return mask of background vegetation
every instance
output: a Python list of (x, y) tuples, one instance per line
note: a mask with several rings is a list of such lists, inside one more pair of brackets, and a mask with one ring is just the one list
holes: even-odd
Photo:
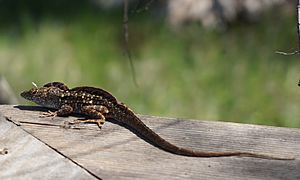
[(150, 11), (137, 14), (132, 13), (129, 18), (130, 48), (132, 52), (139, 86), (134, 85), (127, 57), (124, 53), (121, 9), (103, 10), (81, 2), (55, 1), (50, 2), (21, 1), (17, 3), (13, 1), (2, 1), (0, 8), (0, 74), (5, 76), (9, 81), (18, 95), (22, 90), (30, 88), (32, 80), (39, 85), (52, 81), (63, 81), (71, 87), (82, 85), (88, 85), (100, 87), (108, 90), (138, 113), (151, 115), (209, 120), (218, 120), (292, 127), (300, 127), (300, 100), (300, 90), (297, 85), (300, 73), (299, 67), (300, 63), (299, 56), (284, 56), (275, 54), (276, 50), (292, 51), (297, 48), (296, 29), (294, 7), (287, 11), (272, 10), (265, 14), (259, 22), (252, 24), (240, 22), (232, 25), (225, 31), (211, 31), (205, 30), (198, 24), (190, 24), (176, 32), (165, 23), (165, 19)]

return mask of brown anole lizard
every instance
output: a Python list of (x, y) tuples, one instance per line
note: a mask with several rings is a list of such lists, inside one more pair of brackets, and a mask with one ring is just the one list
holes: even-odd
[(53, 108), (58, 111), (46, 114), (46, 116), (67, 116), (73, 113), (78, 113), (88, 117), (91, 119), (77, 120), (73, 123), (90, 122), (97, 123), (100, 128), (101, 128), (105, 121), (105, 119), (113, 119), (132, 128), (149, 141), (163, 150), (179, 155), (195, 157), (218, 157), (235, 156), (252, 157), (265, 159), (282, 160), (292, 160), (295, 158), (287, 158), (275, 157), (266, 155), (247, 152), (209, 152), (197, 151), (179, 147), (167, 141), (161, 137), (144, 124), (126, 105), (120, 102), (112, 95), (103, 89), (91, 87), (76, 87), (70, 90), (65, 84), (58, 82), (46, 83), (43, 87), (35, 87), (27, 91), (22, 92), (21, 96), (26, 99), (34, 102), (41, 106), (49, 108)]

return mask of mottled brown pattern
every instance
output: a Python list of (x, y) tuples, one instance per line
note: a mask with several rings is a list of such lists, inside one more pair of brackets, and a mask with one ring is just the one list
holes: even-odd
[(125, 104), (118, 102), (116, 98), (108, 92), (102, 89), (91, 87), (77, 87), (70, 90), (65, 84), (58, 82), (51, 82), (39, 88), (32, 88), (31, 90), (22, 92), (21, 96), (42, 106), (57, 109), (56, 113), (51, 113), (50, 116), (54, 115), (63, 116), (69, 115), (72, 113), (79, 113), (93, 119), (78, 120), (74, 123), (89, 122), (97, 123), (100, 128), (104, 123), (106, 119), (113, 119), (132, 128), (146, 139), (163, 150), (179, 155), (197, 157), (214, 157), (237, 156), (243, 156), (267, 159), (280, 160), (291, 160), (294, 158), (281, 158), (247, 152), (206, 152), (196, 151), (179, 147), (170, 143), (162, 138), (143, 123)]

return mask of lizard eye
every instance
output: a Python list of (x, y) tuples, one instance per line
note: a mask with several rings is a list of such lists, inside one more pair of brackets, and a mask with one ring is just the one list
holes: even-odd
[(38, 92), (38, 89), (32, 89), (31, 93), (35, 95), (38, 94), (39, 90)]

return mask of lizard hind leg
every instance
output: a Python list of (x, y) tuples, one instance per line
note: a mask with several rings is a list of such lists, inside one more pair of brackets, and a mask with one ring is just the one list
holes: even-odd
[(105, 118), (104, 114), (107, 114), (109, 112), (107, 108), (105, 106), (99, 105), (86, 105), (88, 106), (84, 106), (81, 108), (81, 112), (86, 115), (94, 119), (90, 119), (78, 120), (74, 121), (74, 123), (97, 123), (98, 127), (101, 129), (105, 122)]

